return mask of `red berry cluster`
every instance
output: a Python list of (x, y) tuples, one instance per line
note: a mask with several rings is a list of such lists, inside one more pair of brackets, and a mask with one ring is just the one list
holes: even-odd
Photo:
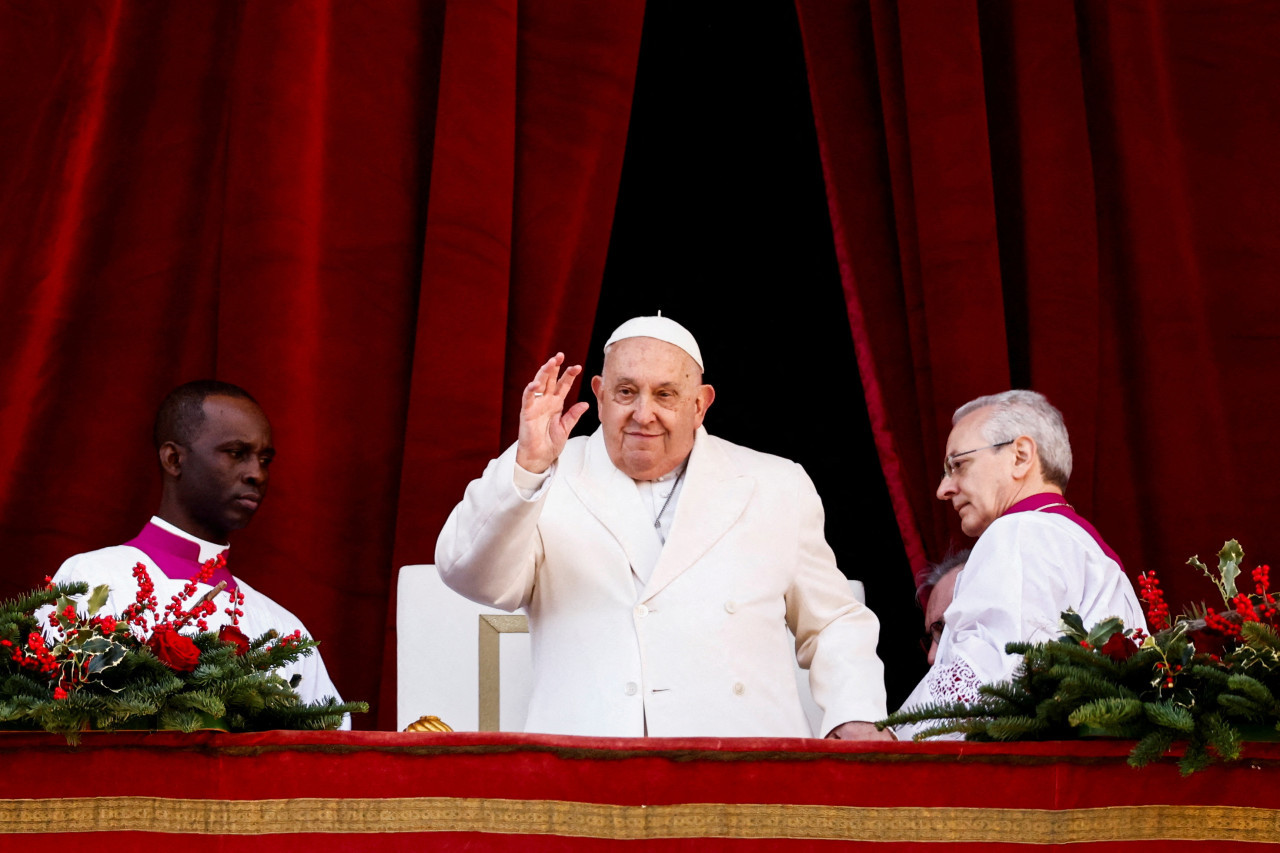
[(1238, 639), (1242, 636), (1239, 624), (1224, 614), (1219, 614), (1212, 608), (1206, 608), (1205, 623), (1207, 629), (1214, 630), (1229, 638)]
[(147, 611), (155, 612), (158, 606), (157, 600), (154, 594), (154, 584), (151, 580), (145, 564), (140, 562), (133, 568), (132, 573), (138, 587), (134, 603), (127, 606), (122, 614), (123, 619), (131, 625), (141, 628), (146, 629), (146, 615)]
[(1160, 677), (1162, 686), (1166, 688), (1171, 688), (1175, 686), (1175, 676), (1182, 671), (1183, 666), (1175, 664), (1171, 666), (1166, 662), (1162, 661), (1155, 664), (1155, 669), (1164, 674)]
[(0, 640), (0, 647), (11, 650), (10, 658), (24, 668), (41, 673), (50, 674), (58, 670), (58, 665), (54, 656), (50, 651), (42, 635), (38, 631), (34, 631), (27, 637), (27, 650), (25, 651), (8, 639)]
[(196, 575), (187, 582), (179, 593), (173, 596), (170, 604), (166, 605), (162, 621), (167, 622), (171, 620), (175, 629), (183, 628), (194, 621), (198, 631), (203, 632), (208, 630), (207, 616), (211, 615), (218, 609), (212, 600), (200, 600), (189, 610), (184, 608), (185, 602), (195, 595), (200, 584), (208, 585), (215, 571), (225, 566), (225, 557), (220, 554), (204, 563)]
[(1149, 626), (1156, 632), (1169, 629), (1169, 610), (1157, 577), (1153, 571), (1139, 574), (1140, 596), (1146, 607), (1146, 615)]
[(302, 635), (300, 630), (296, 630), (290, 634), (282, 637), (274, 644), (277, 647), (286, 649), (299, 647)]
[(74, 626), (78, 621), (78, 615), (74, 604), (70, 603), (61, 611), (51, 611), (48, 616), (48, 623), (51, 627), (60, 632), (62, 631), (62, 624), (64, 621)]
[(1253, 570), (1252, 575), (1255, 585), (1256, 592), (1260, 600), (1257, 611), (1260, 621), (1266, 621), (1274, 625), (1278, 611), (1276, 601), (1269, 589), (1269, 565), (1261, 565)]
[(244, 612), (241, 608), (244, 602), (244, 593), (238, 589), (229, 591), (230, 606), (223, 611), (231, 618), (231, 625), (238, 625), (238, 621), (239, 617), (243, 616)]

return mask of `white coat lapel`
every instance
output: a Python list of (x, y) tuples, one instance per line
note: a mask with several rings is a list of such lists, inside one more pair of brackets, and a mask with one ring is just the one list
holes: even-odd
[(580, 472), (566, 472), (565, 481), (590, 513), (619, 541), (632, 567), (652, 567), (657, 561), (662, 545), (649, 522), (634, 481), (614, 466), (604, 445), (602, 432), (598, 430), (589, 438)]
[(701, 558), (741, 517), (754, 491), (756, 478), (737, 469), (703, 428), (699, 428), (676, 510), (671, 532), (652, 575), (641, 595), (641, 601), (648, 600)]

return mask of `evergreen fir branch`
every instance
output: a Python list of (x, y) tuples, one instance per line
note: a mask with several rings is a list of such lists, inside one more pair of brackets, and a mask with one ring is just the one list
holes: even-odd
[(993, 719), (987, 722), (984, 728), (986, 733), (995, 740), (1000, 741), (1033, 740), (1043, 738), (1044, 734), (1052, 728), (1047, 722), (1034, 716), (1021, 715)]
[(46, 606), (54, 604), (60, 597), (69, 597), (86, 593), (90, 590), (86, 582), (58, 583), (50, 588), (38, 588), (23, 594), (16, 598), (0, 602), (0, 627), (7, 623), (28, 620), (34, 621), (32, 612)]
[(947, 719), (974, 716), (978, 714), (972, 706), (956, 702), (940, 702), (936, 703), (928, 703), (901, 709), (888, 715), (885, 719), (876, 723), (881, 727), (894, 727), (902, 725), (918, 723), (934, 719)]
[(1270, 626), (1261, 622), (1245, 622), (1240, 626), (1243, 637), (1249, 646), (1258, 649), (1266, 649), (1280, 654), (1280, 635)]
[(101, 730), (112, 730), (129, 727), (150, 729), (154, 727), (154, 718), (159, 709), (159, 700), (142, 695), (127, 699), (118, 699), (102, 709), (93, 712), (93, 728)]
[(1227, 677), (1227, 687), (1231, 692), (1249, 700), (1262, 708), (1272, 711), (1277, 708), (1276, 696), (1260, 681), (1246, 674), (1238, 673)]
[(913, 741), (918, 742), (942, 735), (959, 733), (965, 735), (966, 739), (981, 740), (991, 740), (984, 736), (985, 730), (985, 721), (970, 719), (966, 720), (956, 719), (951, 721), (943, 720), (938, 721), (935, 725), (921, 729), (911, 737)]
[(1128, 759), (1129, 765), (1136, 768), (1142, 767), (1161, 757), (1169, 750), (1177, 736), (1174, 731), (1158, 728), (1151, 731), (1140, 739), (1131, 752)]
[(213, 717), (223, 717), (226, 712), (225, 704), (216, 696), (204, 691), (190, 691), (176, 694), (168, 697), (164, 704), (164, 710), (195, 710)]
[(1060, 665), (1075, 665), (1098, 671), (1107, 677), (1116, 678), (1120, 675), (1121, 670), (1119, 665), (1108, 656), (1098, 653), (1094, 649), (1061, 641), (1050, 644), (1056, 662)]
[(1230, 718), (1242, 718), (1251, 722), (1265, 722), (1268, 718), (1267, 709), (1255, 702), (1245, 697), (1229, 693), (1220, 695), (1217, 700), (1219, 704)]
[(367, 703), (355, 702), (340, 703), (331, 697), (322, 702), (288, 705), (270, 708), (249, 723), (255, 728), (245, 730), (264, 730), (281, 729), (304, 730), (320, 730), (336, 728), (348, 713), (367, 712), (368, 708)]
[(1199, 664), (1194, 664), (1188, 672), (1191, 677), (1203, 681), (1215, 689), (1221, 690), (1227, 688), (1231, 673), (1216, 667)]
[(1207, 744), (1222, 760), (1234, 760), (1239, 757), (1241, 749), (1241, 739), (1239, 730), (1216, 713), (1210, 712), (1202, 716), (1201, 723)]
[(187, 733), (193, 732), (206, 727), (206, 721), (200, 713), (191, 709), (164, 708), (160, 713), (157, 720), (157, 727), (161, 729), (178, 730)]
[(1058, 695), (1047, 697), (1035, 706), (1035, 716), (1039, 719), (1044, 720), (1053, 730), (1064, 738), (1075, 738), (1077, 733), (1069, 722), (1070, 714), (1078, 707), (1078, 703), (1063, 701)]
[(299, 660), (308, 655), (319, 646), (319, 642), (304, 636), (297, 640), (283, 644), (277, 631), (271, 630), (251, 641), (249, 651), (241, 657), (246, 666), (259, 670), (276, 669)]
[(1088, 725), (1104, 729), (1116, 729), (1143, 713), (1144, 706), (1141, 701), (1131, 698), (1106, 697), (1089, 702), (1081, 706), (1071, 713), (1068, 719), (1072, 726)]
[(1002, 703), (1011, 708), (1024, 708), (1033, 707), (1036, 698), (1016, 681), (1006, 681), (987, 685), (982, 685), (979, 689), (979, 694), (988, 699)]
[(19, 671), (9, 674), (0, 684), (0, 695), (14, 697), (24, 695), (34, 695), (49, 696), (50, 692), (47, 683), (34, 679), (26, 671)]
[(1180, 774), (1185, 777), (1205, 768), (1212, 762), (1212, 757), (1202, 739), (1194, 737), (1188, 741), (1185, 753), (1179, 763)]
[(1158, 726), (1185, 733), (1191, 733), (1195, 731), (1195, 718), (1189, 710), (1168, 700), (1142, 703), (1141, 707), (1149, 721)]

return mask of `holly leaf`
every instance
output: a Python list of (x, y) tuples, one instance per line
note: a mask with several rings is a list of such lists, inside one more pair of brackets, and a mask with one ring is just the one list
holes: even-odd
[(1095, 624), (1086, 637), (1086, 641), (1095, 648), (1099, 648), (1107, 642), (1115, 633), (1124, 631), (1123, 621), (1117, 617), (1110, 617)]
[(1078, 641), (1086, 638), (1087, 632), (1083, 623), (1081, 616), (1072, 609), (1068, 609), (1060, 614), (1060, 627), (1064, 634), (1072, 639)]
[(1237, 591), (1235, 580), (1240, 573), (1240, 565), (1243, 561), (1244, 555), (1243, 551), (1237, 540), (1233, 539), (1226, 542), (1219, 553), (1219, 570), (1224, 598), (1228, 600), (1235, 597)]
[(92, 592), (87, 601), (87, 612), (89, 616), (95, 615), (102, 607), (106, 602), (109, 596), (110, 590), (109, 586), (104, 584), (94, 587)]
[(58, 598), (55, 607), (54, 615), (62, 629), (65, 631), (74, 623), (65, 617), (65, 612), (68, 607), (75, 609), (75, 601), (64, 595)]
[(107, 648), (103, 649), (101, 653), (94, 654), (89, 661), (88, 670), (90, 674), (97, 674), (120, 663), (128, 652), (122, 645), (104, 640), (107, 644)]

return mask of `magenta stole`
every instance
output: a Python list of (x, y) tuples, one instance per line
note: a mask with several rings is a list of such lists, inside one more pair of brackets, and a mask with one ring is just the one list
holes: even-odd
[[(170, 580), (188, 581), (196, 576), (202, 565), (199, 560), (200, 546), (196, 543), (174, 534), (152, 523), (148, 523), (136, 537), (124, 544), (142, 550)], [(213, 585), (225, 580), (227, 590), (236, 590), (236, 580), (225, 566), (216, 570), (208, 582)]]
[(1124, 566), (1119, 556), (1103, 539), (1091, 523), (1077, 513), (1068, 505), (1063, 495), (1048, 493), (1042, 493), (1027, 498), (1010, 507), (1002, 516), (1020, 512), (1039, 511), (1064, 516), (1076, 524), (1092, 537), (1104, 553), (1115, 562), (1124, 572)]

